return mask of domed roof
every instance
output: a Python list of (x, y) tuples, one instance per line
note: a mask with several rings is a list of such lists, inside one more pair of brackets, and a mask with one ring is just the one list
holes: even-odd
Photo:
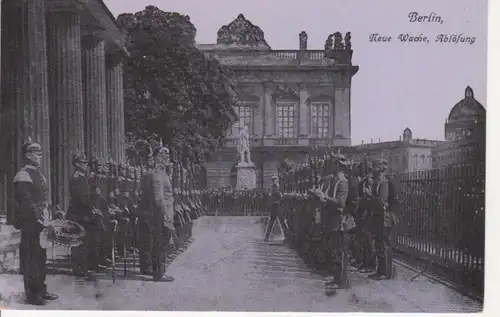
[(469, 85), (465, 90), (465, 95), (464, 99), (460, 100), (451, 110), (448, 118), (448, 122), (453, 121), (466, 121), (473, 120), (477, 118), (485, 118), (486, 114), (485, 108), (474, 98), (474, 94), (472, 89)]

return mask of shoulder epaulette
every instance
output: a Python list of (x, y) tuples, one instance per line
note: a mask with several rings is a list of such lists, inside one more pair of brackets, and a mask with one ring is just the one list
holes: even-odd
[(17, 173), (14, 179), (14, 183), (19, 182), (26, 182), (31, 183), (33, 182), (31, 177), (27, 171), (23, 168)]

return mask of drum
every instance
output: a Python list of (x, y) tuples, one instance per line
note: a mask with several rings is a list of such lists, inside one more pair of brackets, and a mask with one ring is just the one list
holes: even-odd
[(85, 231), (83, 227), (79, 224), (75, 222), (68, 220), (47, 220), (46, 223), (48, 225), (42, 232), (40, 236), (40, 245), (42, 248), (46, 248), (49, 246), (54, 244), (67, 247), (76, 247), (82, 244), (84, 240)]

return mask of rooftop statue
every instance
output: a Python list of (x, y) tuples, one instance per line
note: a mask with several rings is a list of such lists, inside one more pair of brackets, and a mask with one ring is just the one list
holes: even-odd
[(251, 46), (264, 46), (269, 47), (264, 37), (264, 33), (259, 27), (254, 25), (241, 14), (239, 14), (237, 18), (227, 25), (222, 26), (219, 30), (217, 34), (217, 44), (224, 44), (228, 45), (235, 44)]

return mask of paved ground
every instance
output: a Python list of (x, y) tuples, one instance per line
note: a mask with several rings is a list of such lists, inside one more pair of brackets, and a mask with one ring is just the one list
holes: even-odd
[[(77, 282), (73, 277), (65, 275), (48, 276), (49, 289), (60, 294), (60, 298), (42, 309), (93, 310), (127, 310), (268, 311), (337, 312), (479, 312), (482, 304), (458, 294), (443, 285), (435, 283), (422, 276), (415, 282), (408, 281), (415, 273), (398, 266), (397, 279), (389, 281), (370, 281), (363, 274), (351, 273), (351, 288), (330, 297), (324, 295), (323, 278), (313, 272), (286, 246), (277, 241), (269, 243), (262, 242), (264, 228), (258, 217), (205, 217), (198, 220), (194, 231), (195, 240), (185, 252), (179, 255), (167, 270), (168, 274), (175, 276), (176, 280), (172, 283), (144, 281), (132, 272), (123, 277), (123, 262), (117, 273), (117, 280), (114, 285), (109, 276), (102, 276), (97, 285), (86, 282)], [(1, 274), (0, 286), (5, 298), (0, 304), (11, 309), (25, 309), (34, 307), (21, 304), (22, 279), (19, 275)]]

